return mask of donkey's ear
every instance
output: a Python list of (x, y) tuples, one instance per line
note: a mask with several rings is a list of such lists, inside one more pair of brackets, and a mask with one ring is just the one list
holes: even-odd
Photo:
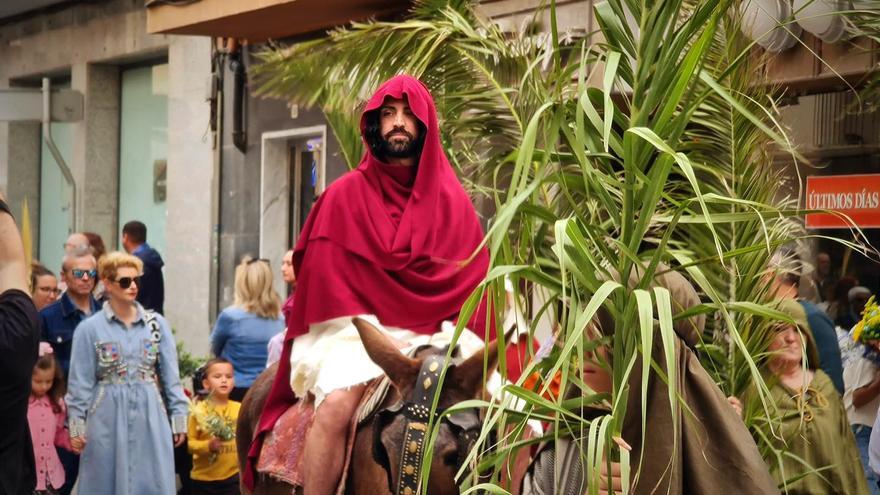
[(363, 344), (371, 360), (383, 370), (400, 392), (411, 389), (418, 375), (420, 368), (419, 362), (404, 355), (392, 341), (380, 330), (366, 320), (356, 317), (352, 321), (357, 329)]
[(494, 370), (498, 361), (498, 340), (493, 340), (482, 350), (474, 354), (461, 363), (455, 366), (452, 372), (452, 382), (469, 397), (477, 397), (483, 386), (483, 373), (485, 368), (487, 378)]

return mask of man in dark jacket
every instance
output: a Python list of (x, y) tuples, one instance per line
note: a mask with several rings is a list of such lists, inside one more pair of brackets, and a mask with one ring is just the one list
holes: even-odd
[(97, 262), (87, 248), (78, 248), (64, 255), (60, 274), (67, 287), (63, 295), (56, 301), (39, 311), (42, 331), (42, 340), (49, 342), (53, 347), (54, 353), (63, 370), (65, 378), (69, 370), (73, 335), (79, 323), (101, 309), (101, 304), (91, 295), (97, 280)]
[(27, 269), (21, 237), (8, 207), (0, 194), (0, 378), (0, 453), (0, 495), (18, 495), (32, 492), (36, 484), (34, 455), (27, 420), (28, 398), (30, 394), (33, 367), (36, 361), (40, 333), (38, 316), (28, 292)]
[(159, 253), (146, 243), (147, 231), (146, 225), (139, 221), (130, 221), (124, 225), (122, 233), (122, 243), (125, 250), (129, 253), (141, 259), (144, 265), (144, 271), (138, 293), (137, 300), (145, 309), (153, 310), (160, 314), (164, 314), (164, 281), (162, 271), (164, 263)]

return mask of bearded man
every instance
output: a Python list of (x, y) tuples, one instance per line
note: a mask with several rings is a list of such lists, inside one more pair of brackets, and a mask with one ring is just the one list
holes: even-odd
[[(483, 248), (472, 258), (484, 236), (472, 203), (456, 177), (442, 149), (435, 106), (427, 87), (415, 78), (401, 74), (384, 83), (367, 103), (361, 118), (361, 131), (367, 150), (359, 166), (336, 181), (323, 193), (310, 213), (294, 251), (294, 265), (298, 280), (279, 368), (261, 416), (258, 432), (248, 455), (248, 465), (243, 474), (244, 484), (253, 487), (253, 467), (265, 434), (296, 399), (316, 401), (315, 422), (307, 434), (303, 485), (305, 495), (334, 493), (342, 475), (348, 427), (366, 383), (382, 371), (370, 361), (350, 320), (355, 315), (369, 315), (403, 346), (437, 334), (443, 322), (457, 320), (461, 306), (486, 275), (489, 255)], [(483, 306), (468, 326), (481, 334), (487, 328)]]

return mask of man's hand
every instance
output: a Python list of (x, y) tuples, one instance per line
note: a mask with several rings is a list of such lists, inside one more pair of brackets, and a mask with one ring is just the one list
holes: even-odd
[(72, 449), (75, 454), (81, 454), (87, 442), (85, 436), (81, 436), (77, 437), (72, 437), (70, 441)]
[[(610, 471), (607, 463), (603, 462), (601, 466), (599, 485), (599, 494), (601, 495), (622, 494), (622, 490), (623, 482), (621, 476), (621, 468), (619, 463), (613, 462), (610, 465)], [(613, 491), (608, 492), (609, 484), (609, 477), (610, 479), (610, 487)], [(587, 495), (588, 491), (584, 493)]]
[[(617, 495), (623, 493), (623, 480), (621, 474), (621, 467), (619, 463), (615, 462), (610, 463), (610, 472), (608, 463), (603, 459), (600, 469), (599, 489), (598, 493), (601, 495)], [(612, 437), (613, 440), (621, 450), (631, 451), (632, 447), (621, 437)], [(588, 495), (589, 491), (583, 494)], [(608, 490), (610, 486), (611, 491)]]
[(186, 434), (184, 433), (173, 434), (174, 447), (178, 447), (182, 445), (186, 439)]
[(208, 446), (209, 450), (213, 453), (219, 453), (222, 447), (222, 442), (219, 438), (215, 437), (213, 437), (209, 442)]

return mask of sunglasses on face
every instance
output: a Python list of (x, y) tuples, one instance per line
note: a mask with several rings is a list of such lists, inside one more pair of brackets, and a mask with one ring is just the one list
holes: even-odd
[(128, 289), (133, 283), (139, 287), (141, 283), (142, 276), (137, 276), (135, 277), (122, 277), (114, 281), (123, 289)]
[(91, 279), (95, 279), (97, 276), (97, 270), (93, 269), (88, 270), (76, 269), (70, 270), (70, 271), (75, 279), (84, 279), (86, 274)]
[(38, 287), (38, 290), (45, 293), (51, 293), (55, 295), (60, 295), (62, 291), (61, 290), (57, 288), (45, 287)]

